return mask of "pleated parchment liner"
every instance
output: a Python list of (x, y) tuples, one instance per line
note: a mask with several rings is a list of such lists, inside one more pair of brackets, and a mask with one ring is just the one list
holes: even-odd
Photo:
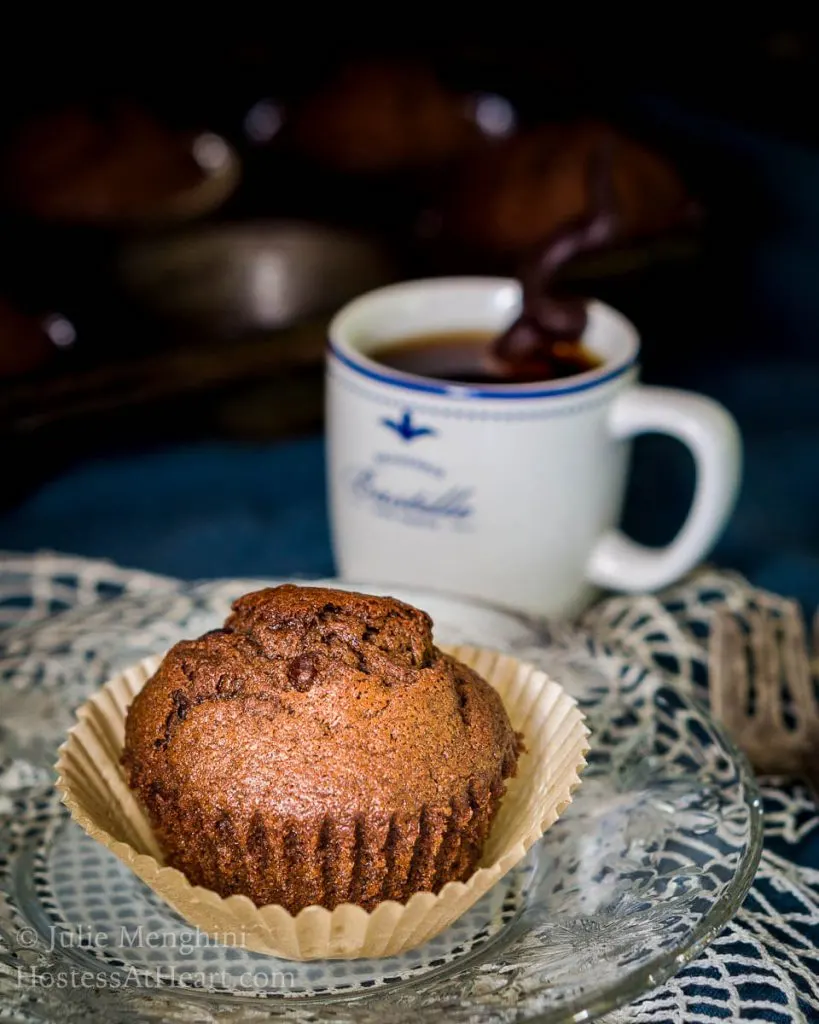
[(466, 646), (445, 648), (488, 680), (500, 694), (514, 728), (523, 734), (526, 750), (519, 760), (518, 775), (510, 781), (478, 868), (466, 883), (450, 882), (437, 894), (417, 893), (404, 905), (387, 900), (369, 912), (348, 903), (331, 911), (315, 905), (304, 909), (295, 917), (276, 904), (258, 908), (245, 895), (223, 898), (211, 890), (191, 885), (181, 872), (163, 864), (163, 857), (146, 816), (127, 784), (120, 764), (127, 707), (159, 665), (161, 657), (149, 658), (116, 676), (78, 710), (78, 720), (59, 751), (57, 787), (72, 815), (88, 834), (107, 847), (191, 925), (224, 941), (263, 953), (297, 960), (391, 956), (416, 947), (447, 928), (510, 870), (568, 806), (585, 764), (589, 733), (578, 707), (562, 687), (537, 668), (497, 652)]

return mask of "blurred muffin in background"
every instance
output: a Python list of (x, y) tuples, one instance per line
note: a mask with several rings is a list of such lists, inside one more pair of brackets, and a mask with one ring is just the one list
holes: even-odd
[(561, 225), (588, 210), (588, 162), (606, 139), (614, 137), (613, 158), (614, 186), (622, 222), (621, 233), (623, 241), (655, 234), (682, 222), (691, 202), (676, 170), (660, 156), (598, 122), (581, 122), (573, 124), (548, 124), (486, 148), (462, 164), (441, 211), (441, 233), (459, 242), (499, 254), (519, 254), (531, 249)]
[(74, 329), (68, 320), (56, 314), (40, 319), (28, 315), (20, 310), (5, 297), (0, 296), (0, 379), (11, 378), (34, 371), (45, 365), (55, 354), (58, 348), (70, 346), (74, 340)]
[(73, 105), (29, 120), (7, 147), (0, 172), (0, 184), (6, 205), (41, 220), (77, 224), (113, 224), (172, 219), (212, 208), (236, 187), (231, 149), (218, 136), (185, 134), (171, 130), (136, 105), (115, 102), (96, 111)]
[(306, 98), (292, 113), (291, 138), (299, 151), (336, 170), (352, 173), (382, 173), (444, 164), (461, 155), (481, 140), (483, 133), (470, 108), (469, 99), (444, 88), (428, 68), (414, 63), (366, 62), (345, 66), (321, 88)]

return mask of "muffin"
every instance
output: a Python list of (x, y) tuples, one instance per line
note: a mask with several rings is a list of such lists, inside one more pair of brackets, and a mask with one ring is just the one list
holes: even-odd
[(588, 163), (608, 138), (614, 137), (613, 174), (622, 240), (654, 235), (683, 222), (690, 208), (690, 199), (676, 170), (662, 157), (634, 141), (615, 132), (607, 125), (589, 121), (570, 124), (547, 124), (486, 149), (463, 165), (443, 212), (444, 234), (491, 252), (517, 254), (531, 250), (567, 222), (582, 215), (589, 209)]
[(10, 378), (37, 370), (49, 362), (56, 352), (56, 348), (42, 322), (24, 313), (4, 297), (0, 295), (0, 378)]
[(209, 172), (197, 159), (193, 137), (167, 128), (138, 105), (115, 103), (96, 111), (75, 104), (34, 118), (12, 139), (1, 164), (0, 183), (5, 200), (19, 210), (42, 220), (82, 224), (112, 223), (151, 216), (178, 196), (199, 187)]
[(434, 647), (430, 616), (397, 600), (326, 589), (285, 585), (239, 598), (223, 628), (176, 645), (134, 700), (127, 715), (123, 763), (129, 783), (145, 807), (168, 863), (182, 871), (189, 881), (225, 895), (245, 894), (257, 905), (280, 904), (293, 914), (314, 903), (330, 909), (348, 901), (369, 910), (385, 899), (404, 902), (416, 891), (438, 892), (448, 881), (468, 879), (476, 867), (509, 778), (515, 774), (520, 744), (497, 693), (473, 671)]
[(336, 170), (352, 173), (385, 173), (444, 164), (468, 151), (481, 141), (481, 132), (471, 116), (465, 98), (444, 88), (429, 68), (417, 63), (372, 61), (345, 65), (325, 86), (306, 98), (294, 112), (292, 131), (296, 147), (299, 151)]

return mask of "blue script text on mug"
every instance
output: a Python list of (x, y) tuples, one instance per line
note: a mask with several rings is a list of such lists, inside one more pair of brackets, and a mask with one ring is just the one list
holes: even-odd
[[(704, 557), (724, 527), (735, 500), (742, 460), (736, 423), (721, 406), (704, 396), (637, 383), (639, 340), (633, 324), (607, 305), (591, 302), (584, 344), (601, 365), (579, 375), (535, 384), (461, 385), (393, 370), (367, 357), (369, 352), (406, 337), (452, 331), (501, 331), (516, 318), (520, 303), (520, 285), (508, 279), (456, 278), (409, 282), (384, 288), (355, 299), (336, 316), (330, 327), (327, 391), (328, 475), (333, 541), (338, 570), (343, 577), (443, 589), (546, 615), (570, 615), (580, 610), (600, 587), (629, 591), (652, 590), (676, 580)], [(664, 549), (648, 549), (627, 538), (618, 529), (629, 464), (631, 437), (645, 431), (671, 434), (689, 447), (697, 465), (697, 487), (688, 517), (676, 538)]]

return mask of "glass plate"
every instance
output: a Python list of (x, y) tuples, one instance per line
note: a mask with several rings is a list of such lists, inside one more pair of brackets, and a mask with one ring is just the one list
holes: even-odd
[(86, 1020), (252, 1021), (279, 1017), (304, 1022), (488, 1022), (581, 1020), (618, 1007), (651, 989), (697, 954), (737, 910), (753, 878), (761, 850), (761, 803), (746, 764), (700, 706), (677, 693), (664, 679), (599, 646), (592, 638), (556, 629), (509, 612), (431, 592), (356, 584), (355, 589), (392, 593), (431, 612), (438, 642), (471, 642), (502, 649), (539, 663), (571, 690), (585, 710), (592, 730), (592, 751), (582, 785), (569, 810), (524, 861), (448, 931), (419, 949), (390, 959), (293, 963), (222, 945), (189, 928), (113, 857), (69, 821), (52, 788), (51, 765), (77, 704), (117, 669), (221, 623), (233, 598), (259, 585), (258, 581), (234, 581), (169, 588), (119, 598), (0, 634), (0, 666), (16, 697), (5, 701), (0, 734), (0, 1019), (61, 1021)]

